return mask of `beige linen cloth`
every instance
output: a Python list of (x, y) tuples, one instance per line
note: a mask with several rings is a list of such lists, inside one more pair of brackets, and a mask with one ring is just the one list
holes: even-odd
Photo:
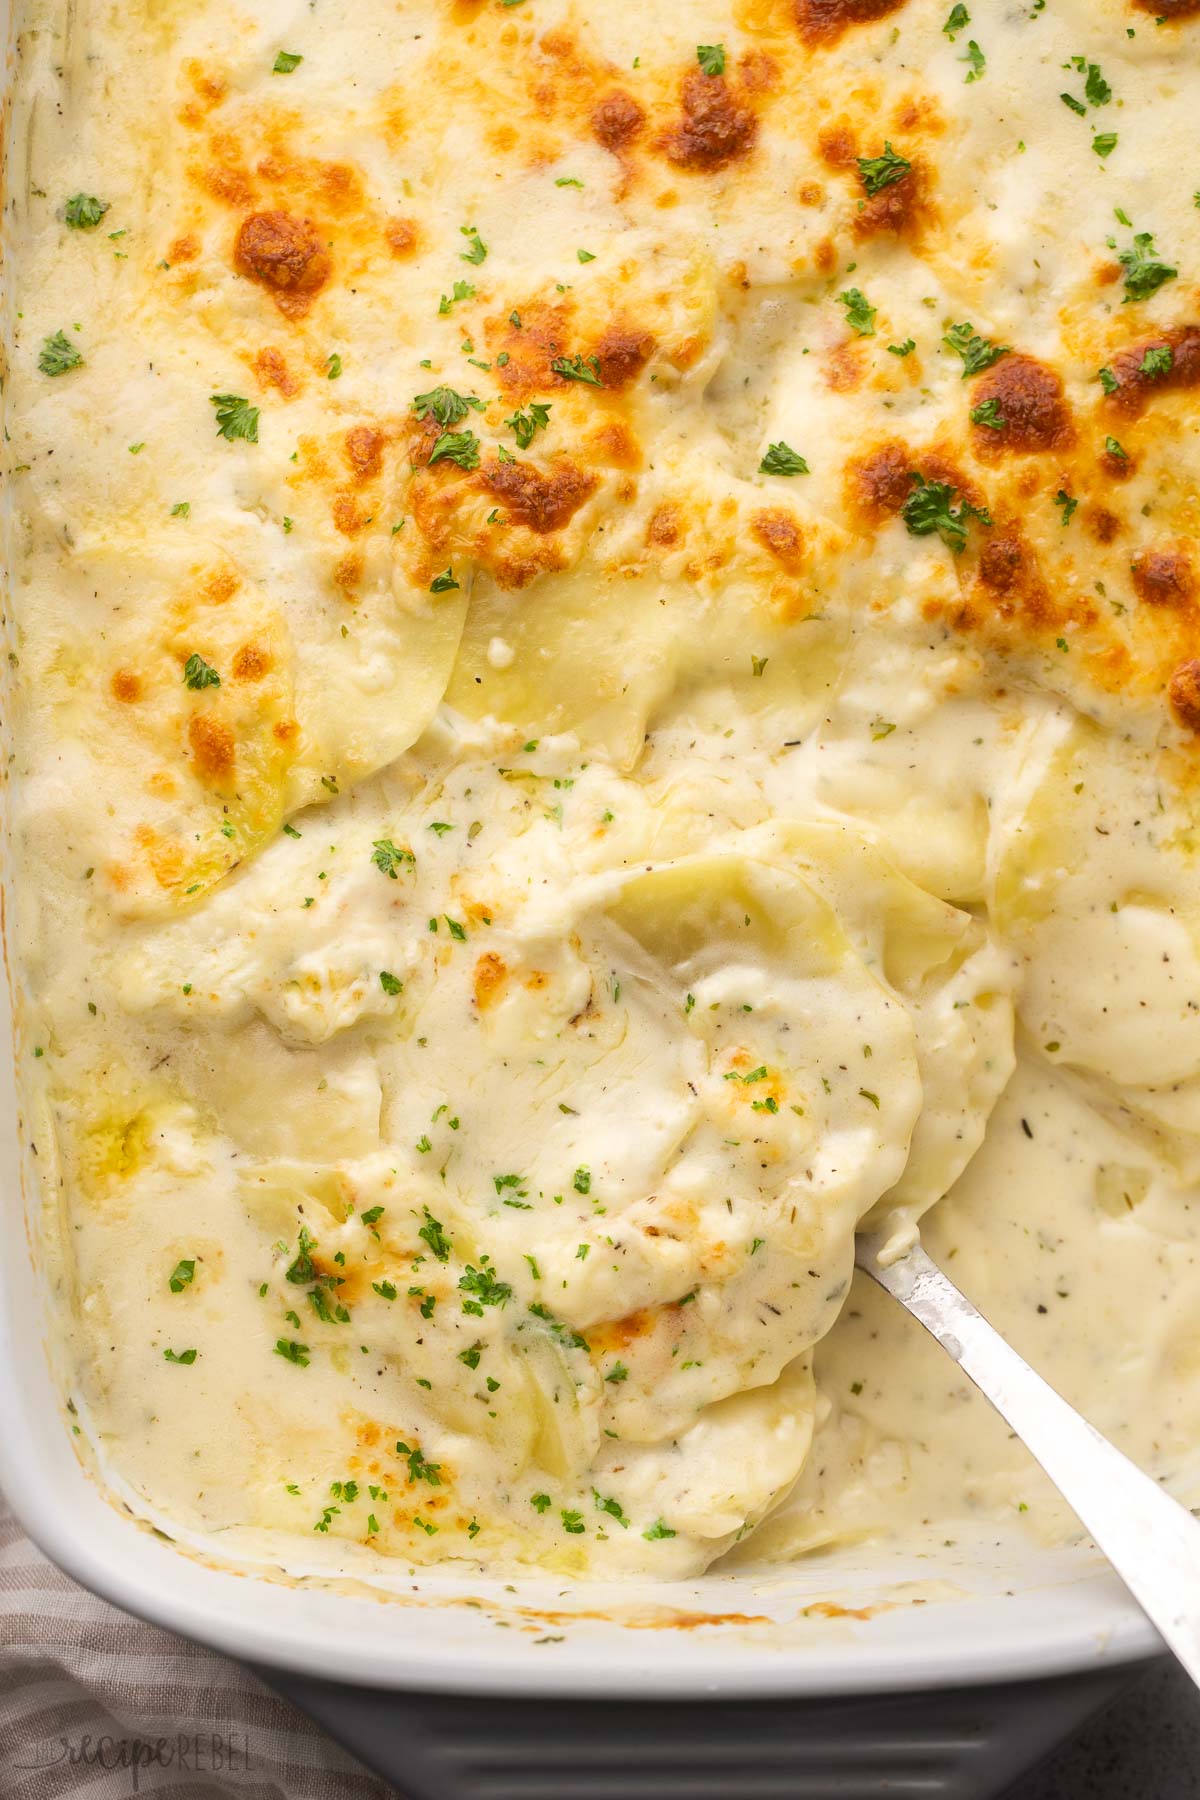
[(186, 1800), (403, 1800), (401, 1795), (361, 1768), (306, 1717), (233, 1662), (122, 1613), (80, 1588), (38, 1553), (0, 1501), (0, 1797), (4, 1800)]

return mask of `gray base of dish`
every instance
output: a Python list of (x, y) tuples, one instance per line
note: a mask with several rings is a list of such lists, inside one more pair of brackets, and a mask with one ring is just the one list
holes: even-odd
[[(307, 1711), (355, 1756), (397, 1786), (408, 1800), (882, 1800), (907, 1795), (938, 1800), (1024, 1800), (1024, 1776), (1096, 1713), (1132, 1687), (1131, 1702), (1144, 1691), (1146, 1665), (1041, 1681), (937, 1692), (790, 1702), (752, 1702), (584, 1701), (384, 1693), (262, 1670), (262, 1677)], [(1137, 1764), (1150, 1785), (1112, 1787), (1112, 1800), (1182, 1800), (1198, 1792), (1183, 1764), (1179, 1780), (1153, 1771), (1150, 1744)], [(1045, 1793), (1060, 1800), (1109, 1800), (1109, 1790), (1081, 1766), (1078, 1786), (1066, 1770)], [(1167, 1665), (1154, 1664), (1149, 1682), (1168, 1687), (1164, 1703), (1176, 1704)], [(1194, 1776), (1200, 1739), (1192, 1730), (1181, 1751)], [(1044, 1800), (1035, 1775), (1029, 1800)]]

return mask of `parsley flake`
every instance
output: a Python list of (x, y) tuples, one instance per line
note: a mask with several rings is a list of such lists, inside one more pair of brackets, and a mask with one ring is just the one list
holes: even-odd
[(795, 451), (785, 441), (781, 440), (769, 446), (759, 465), (759, 472), (779, 476), (791, 476), (810, 473), (809, 467), (804, 457)]
[(911, 171), (911, 162), (894, 152), (890, 143), (886, 141), (881, 155), (872, 158), (860, 157), (856, 159), (861, 181), (868, 197), (873, 197), (888, 186), (903, 179)]
[(83, 364), (84, 359), (80, 351), (72, 344), (63, 331), (59, 331), (45, 338), (38, 359), (38, 368), (43, 374), (53, 377), (59, 376)]
[(217, 434), (229, 441), (241, 440), (258, 444), (259, 409), (250, 405), (246, 398), (231, 394), (210, 395), (210, 401), (216, 409), (216, 420)]
[(70, 228), (89, 230), (98, 226), (110, 208), (110, 203), (78, 191), (66, 201), (63, 212), (64, 221)]

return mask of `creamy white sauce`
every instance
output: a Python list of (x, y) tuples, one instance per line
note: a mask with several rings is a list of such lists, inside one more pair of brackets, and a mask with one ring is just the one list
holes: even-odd
[[(1053, 511), (1055, 478), (972, 465), (998, 516), (1028, 523), (1074, 616), (1056, 643), (1025, 620), (1006, 648), (956, 620), (991, 520), (969, 519), (969, 549), (852, 512), (847, 462), (886, 434), (967, 457), (964, 376), (942, 333), (955, 318), (1065, 368), (1073, 406), (1093, 431), (1087, 357), (1109, 353), (1120, 289), (1094, 279), (1118, 199), (1200, 269), (1200, 243), (1159, 144), (1192, 129), (1174, 52), (1145, 15), (1065, 4), (986, 19), (987, 81), (966, 82), (962, 42), (916, 1), (831, 51), (813, 81), (936, 167), (938, 210), (926, 238), (859, 241), (830, 168), (781, 108), (763, 114), (760, 168), (710, 183), (645, 156), (628, 180), (587, 123), (595, 93), (646, 60), (645, 105), (665, 120), (702, 40), (723, 43), (748, 96), (767, 56), (800, 93), (799, 41), (760, 5), (600, 9), (586, 31), (564, 0), (450, 28), (443, 9), (415, 0), (307, 35), (291, 88), (271, 64), (294, 19), (270, 8), (233, 34), (218, 3), (155, 32), (98, 3), (29, 35), (13, 410), (22, 471), (16, 541), (18, 928), (26, 1081), (47, 1180), (43, 1252), (80, 1417), (131, 1490), (189, 1530), (266, 1540), (283, 1560), (316, 1535), (392, 1557), (678, 1577), (729, 1554), (783, 1559), (858, 1535), (943, 1541), (968, 1524), (1019, 1517), (1049, 1540), (1075, 1527), (1007, 1430), (912, 1322), (851, 1270), (855, 1227), (868, 1219), (913, 1232), (1029, 1359), (1147, 1468), (1191, 1495), (1200, 1440), (1200, 923), (1190, 751), (1154, 683), (1102, 679), (1076, 626), (1101, 588), (1099, 633), (1161, 628), (1128, 588), (1133, 532), (1188, 528), (1172, 467), (1191, 453), (1180, 416), (1140, 443), (1123, 538), (1111, 555)], [(453, 424), (515, 454), (496, 330), (545, 303), (584, 346), (619, 317), (643, 322), (655, 348), (626, 395), (559, 383), (526, 462), (592, 481), (567, 523), (523, 537), (477, 485), (441, 486), (415, 455), (416, 397), (444, 384), (478, 399)], [(230, 262), (240, 212), (283, 202), (321, 215), (336, 276), (308, 314), (286, 315)], [(1101, 158), (1058, 94), (1064, 62), (1086, 48), (1113, 80), (1123, 160)], [(500, 130), (523, 111), (530, 67), (558, 94), (560, 136), (527, 155)], [(214, 437), (210, 396), (257, 381), (258, 437)], [(79, 314), (84, 363), (55, 377), (37, 366), (39, 341)], [(69, 228), (53, 209), (82, 180), (107, 196), (103, 234)], [(597, 60), (577, 104), (553, 27), (587, 34)], [(399, 194), (422, 215), (411, 262), (380, 251)], [(158, 123), (159, 194), (137, 97), (167, 83), (180, 104)], [(880, 124), (874, 84), (892, 100), (918, 90), (935, 125)], [(380, 467), (352, 477), (347, 431), (370, 422)], [(869, 295), (879, 329), (850, 339), (843, 283)], [(434, 74), (454, 101), (444, 143), (423, 108)], [(780, 439), (809, 459), (803, 475), (758, 468)], [(62, 82), (71, 144), (33, 98)], [(294, 394), (261, 375), (264, 346), (288, 361)]]

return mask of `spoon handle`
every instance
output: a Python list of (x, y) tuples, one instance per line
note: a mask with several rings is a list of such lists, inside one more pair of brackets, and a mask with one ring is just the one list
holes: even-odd
[(855, 1261), (926, 1327), (1008, 1422), (1062, 1494), (1195, 1683), (1200, 1687), (1200, 1522), (1098, 1432), (1013, 1350), (919, 1246), (886, 1266), (877, 1261), (886, 1234), (858, 1238)]

